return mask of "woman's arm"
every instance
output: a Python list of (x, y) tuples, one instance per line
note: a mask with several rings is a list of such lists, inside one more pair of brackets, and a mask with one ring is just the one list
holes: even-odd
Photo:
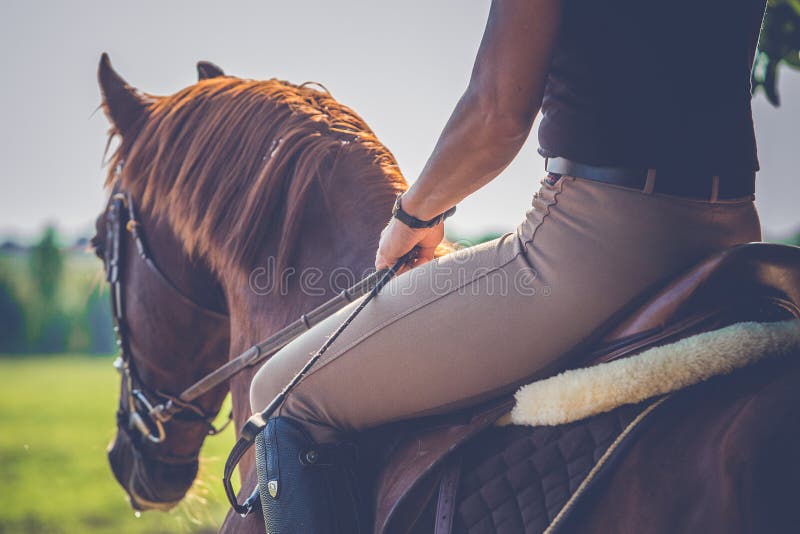
[[(469, 85), (453, 112), (420, 176), (403, 196), (403, 210), (418, 218), (427, 220), (448, 209), (496, 177), (513, 159), (525, 141), (541, 103), (543, 90), (560, 17), (560, 0), (493, 0), (486, 28), (476, 59)], [(419, 263), (430, 260), (443, 235), (443, 224), (430, 229), (412, 229), (393, 218), (382, 234), (376, 261), (376, 268), (388, 267), (417, 244), (421, 247)]]

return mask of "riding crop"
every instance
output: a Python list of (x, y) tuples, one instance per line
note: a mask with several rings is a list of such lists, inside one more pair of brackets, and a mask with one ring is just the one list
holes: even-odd
[[(345, 319), (327, 339), (320, 348), (306, 363), (303, 367), (287, 384), (283, 389), (269, 404), (264, 410), (251, 416), (242, 429), (238, 440), (231, 451), (225, 465), (223, 479), (223, 483), (226, 495), (233, 509), (243, 517), (253, 512), (260, 499), (258, 486), (244, 504), (239, 504), (231, 482), (233, 472), (243, 456), (252, 446), (257, 436), (266, 427), (266, 422), (274, 411), (281, 405), (287, 396), (295, 386), (324, 354), (337, 338), (366, 306), (397, 273), (402, 267), (415, 259), (419, 251), (416, 247), (403, 256), (390, 268), (378, 272), (379, 279), (359, 304)], [(363, 284), (365, 280), (356, 285)]]

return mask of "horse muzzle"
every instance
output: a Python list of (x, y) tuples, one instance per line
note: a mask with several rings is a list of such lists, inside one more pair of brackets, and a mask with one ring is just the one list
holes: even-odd
[(117, 481), (127, 493), (132, 508), (137, 511), (154, 510), (166, 511), (172, 509), (181, 501), (193, 484), (198, 471), (198, 461), (175, 463), (169, 463), (145, 456), (133, 442), (127, 432), (119, 430), (114, 439), (109, 445), (107, 452), (111, 469)]

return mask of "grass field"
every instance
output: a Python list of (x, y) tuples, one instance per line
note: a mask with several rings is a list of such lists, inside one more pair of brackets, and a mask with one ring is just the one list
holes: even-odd
[(227, 429), (224, 434), (207, 441), (201, 465), (201, 481), (195, 485), (190, 496), (177, 508), (169, 513), (147, 512), (136, 517), (127, 503), (124, 492), (114, 480), (106, 460), (105, 448), (114, 432), (114, 415), (118, 394), (118, 377), (112, 368), (110, 357), (55, 356), (0, 358), (0, 533), (155, 533), (215, 532), (227, 510), (220, 482), (223, 463), (233, 441), (233, 428)]

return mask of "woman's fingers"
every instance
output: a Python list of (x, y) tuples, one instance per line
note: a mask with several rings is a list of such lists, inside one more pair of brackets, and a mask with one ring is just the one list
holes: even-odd
[[(417, 247), (418, 251), (417, 258), (411, 265), (420, 265), (434, 258), (436, 248), (443, 238), (444, 234), (443, 225), (441, 224), (429, 229), (413, 229), (393, 218), (382, 232), (375, 262), (376, 269), (391, 267), (405, 254)], [(401, 272), (408, 269), (402, 268)]]

